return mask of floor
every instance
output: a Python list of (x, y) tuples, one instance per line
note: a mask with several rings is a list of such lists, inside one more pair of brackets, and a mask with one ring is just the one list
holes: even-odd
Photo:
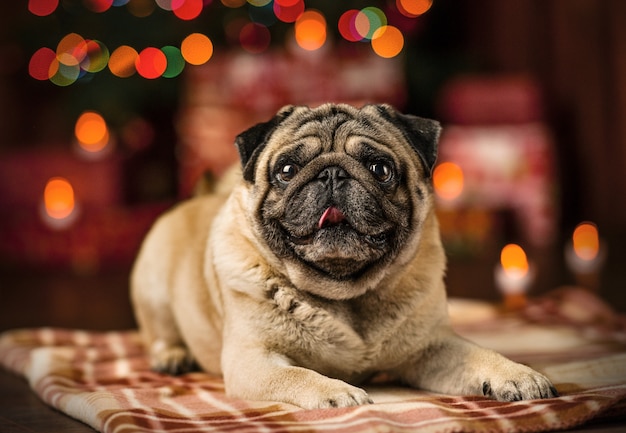
[(45, 404), (31, 391), (24, 380), (12, 374), (0, 369), (0, 432), (5, 433), (93, 433), (95, 430), (81, 422), (73, 419), (57, 411)]

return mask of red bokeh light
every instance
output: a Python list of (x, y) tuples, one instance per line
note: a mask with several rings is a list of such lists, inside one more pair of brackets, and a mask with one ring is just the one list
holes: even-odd
[(167, 65), (167, 59), (164, 53), (157, 48), (149, 47), (140, 52), (135, 62), (135, 66), (138, 73), (143, 77), (149, 79), (154, 79), (160, 77), (165, 72)]

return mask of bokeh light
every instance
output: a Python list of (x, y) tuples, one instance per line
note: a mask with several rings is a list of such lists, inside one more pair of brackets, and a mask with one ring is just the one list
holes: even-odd
[[(120, 46), (111, 53), (103, 42), (84, 38), (79, 33), (69, 33), (59, 41), (53, 57), (49, 48), (41, 48), (32, 55), (29, 64), (29, 75), (38, 80), (48, 80), (59, 86), (67, 86), (79, 80), (85, 82), (95, 73), (99, 72), (108, 66), (111, 73), (121, 79), (139, 73), (143, 78), (154, 79), (159, 77), (172, 78), (181, 74), (186, 64), (202, 65), (212, 58), (214, 51), (213, 40), (201, 33), (193, 33), (184, 38), (179, 47), (169, 46), (159, 49), (151, 47), (145, 49), (139, 54), (135, 48), (125, 45)], [(228, 41), (251, 53), (262, 53), (270, 47), (272, 35), (269, 28), (279, 20), (286, 23), (294, 23), (293, 36), (297, 45), (304, 50), (313, 51), (323, 47), (327, 39), (327, 21), (323, 13), (313, 9), (305, 10), (305, 0), (221, 0), (222, 5), (231, 8), (239, 8), (247, 6), (248, 18), (240, 12), (234, 13), (224, 21), (224, 29)], [(391, 58), (401, 54), (405, 43), (402, 26), (395, 21), (408, 21), (399, 14), (414, 18), (426, 12), (432, 5), (432, 0), (396, 0), (396, 8), (387, 8), (395, 25), (389, 25), (386, 13), (378, 7), (368, 6), (361, 9), (350, 9), (340, 14), (337, 27), (342, 38), (351, 42), (370, 42), (374, 53), (383, 58)], [(113, 7), (126, 6), (129, 13), (136, 17), (150, 16), (157, 7), (171, 12), (182, 20), (195, 20), (213, 0), (82, 0), (82, 4), (91, 11), (103, 12)], [(28, 0), (28, 8), (34, 14), (44, 16), (52, 13), (59, 7), (59, 0)]]
[(50, 218), (57, 219), (64, 219), (69, 217), (75, 209), (75, 199), (73, 187), (68, 180), (62, 177), (54, 177), (49, 179), (44, 190), (44, 204), (46, 213)]
[(113, 0), (82, 0), (86, 8), (94, 12), (101, 13), (106, 11), (111, 8), (113, 4)]
[(374, 32), (383, 26), (387, 25), (387, 18), (383, 11), (376, 7), (367, 7), (362, 9), (356, 18), (355, 25), (359, 34), (361, 34), (364, 39), (372, 39)]
[(135, 61), (135, 67), (138, 73), (143, 77), (149, 79), (155, 79), (161, 76), (165, 71), (167, 67), (167, 59), (164, 53), (160, 49), (153, 47), (148, 47), (141, 51)]
[(88, 152), (101, 152), (108, 145), (110, 136), (107, 125), (104, 119), (99, 113), (91, 111), (86, 111), (80, 115), (75, 124), (75, 135), (77, 142), (82, 149)]
[(372, 44), (373, 49), (379, 56), (388, 58), (396, 56), (401, 50), (404, 44), (404, 38), (400, 30), (396, 27), (387, 25), (388, 21), (386, 14), (379, 8), (371, 6), (358, 10), (352, 9), (345, 12), (340, 16), (338, 23), (338, 29), (342, 37), (348, 41), (353, 42), (378, 39), (378, 42)]
[(404, 15), (410, 18), (414, 18), (419, 16), (428, 11), (432, 5), (432, 0), (396, 0), (396, 6), (399, 11)]
[(243, 49), (251, 53), (256, 54), (263, 52), (270, 46), (271, 37), (269, 29), (261, 24), (255, 23), (246, 23), (241, 29), (239, 35), (239, 42)]
[(600, 248), (600, 243), (598, 234), (598, 230), (595, 224), (589, 222), (585, 222), (578, 225), (575, 229), (572, 237), (574, 253), (581, 259), (586, 260), (594, 260), (598, 255)]
[(50, 70), (53, 62), (56, 61), (56, 52), (49, 48), (44, 47), (37, 50), (31, 57), (28, 68), (30, 76), (35, 79), (43, 81), (50, 79)]
[(501, 264), (505, 274), (516, 278), (520, 278), (526, 275), (529, 270), (529, 266), (526, 254), (520, 246), (516, 244), (508, 244), (502, 249), (500, 258)]
[(338, 23), (338, 29), (342, 37), (347, 40), (351, 42), (356, 42), (361, 41), (363, 37), (356, 28), (356, 19), (360, 11), (355, 9), (351, 9), (343, 13), (340, 17)]
[(253, 6), (260, 7), (262, 7), (267, 5), (273, 0), (247, 0), (247, 2)]
[(47, 16), (51, 14), (55, 11), (59, 4), (59, 0), (28, 0), (28, 10), (33, 14), (39, 16)]
[(50, 74), (49, 80), (56, 85), (61, 87), (65, 87), (71, 85), (79, 78), (81, 70), (78, 64), (74, 65), (67, 65), (58, 61), (59, 60), (55, 58), (52, 63), (50, 69)]
[(154, 0), (157, 5), (162, 9), (167, 11), (171, 11), (173, 10), (173, 6), (174, 0)]
[(382, 26), (375, 31), (372, 37), (371, 45), (375, 53), (381, 57), (386, 58), (391, 58), (396, 56), (401, 52), (404, 45), (404, 38), (401, 31), (395, 27), (387, 25), (389, 26)]
[(139, 18), (143, 18), (148, 16), (152, 14), (156, 7), (154, 0), (130, 0), (127, 5), (128, 11), (134, 16)]
[(451, 162), (444, 162), (438, 165), (437, 165), (433, 173), (433, 184), (436, 195), (442, 199), (450, 201), (454, 200), (460, 196), (464, 187), (464, 177), (463, 172), (460, 166)]
[(79, 65), (86, 55), (86, 42), (83, 37), (76, 33), (69, 33), (61, 39), (57, 45), (57, 49), (56, 52), (58, 61), (64, 65), (71, 66)]
[(135, 74), (136, 70), (135, 63), (138, 56), (138, 52), (130, 46), (122, 45), (111, 53), (108, 64), (111, 73), (121, 78), (126, 78)]
[(319, 12), (315, 10), (307, 10), (298, 18), (295, 24), (295, 38), (298, 45), (302, 48), (309, 51), (313, 51), (322, 47), (326, 40), (326, 21), (323, 15)]
[(80, 68), (87, 72), (94, 73), (99, 72), (107, 66), (109, 59), (109, 49), (102, 43), (95, 40), (89, 40), (84, 43), (84, 50), (86, 54), (80, 63)]
[(166, 55), (167, 64), (166, 68), (162, 75), (163, 77), (168, 78), (173, 78), (181, 74), (185, 66), (185, 62), (183, 57), (179, 48), (172, 46), (165, 46), (160, 50)]
[(185, 60), (192, 65), (201, 65), (207, 62), (213, 56), (213, 45), (210, 39), (206, 35), (199, 33), (192, 33), (184, 39), (181, 45), (181, 52)]
[(246, 0), (221, 0), (221, 3), (225, 6), (231, 8), (238, 8), (242, 6), (246, 3)]
[(199, 16), (203, 9), (203, 0), (174, 0), (172, 3), (172, 9), (174, 14), (179, 18), (183, 20), (193, 20)]
[(305, 9), (304, 0), (274, 0), (273, 5), (273, 11), (276, 17), (281, 21), (288, 23), (294, 22), (301, 16)]

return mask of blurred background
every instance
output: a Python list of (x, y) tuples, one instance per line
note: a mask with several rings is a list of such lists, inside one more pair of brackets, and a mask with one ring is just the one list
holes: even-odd
[(232, 141), (239, 132), (269, 117), (284, 104), (388, 102), (408, 113), (438, 119), (444, 126), (434, 180), (444, 241), (449, 257), (448, 287), (449, 295), (500, 302), (511, 295), (534, 297), (562, 286), (578, 285), (594, 291), (619, 311), (626, 311), (626, 250), (626, 33), (626, 2), (618, 0), (27, 0), (3, 3), (0, 18), (0, 330), (28, 326), (57, 326), (90, 329), (121, 329), (135, 326), (128, 298), (128, 274), (145, 231), (159, 214), (192, 193), (194, 182), (207, 170), (218, 176), (238, 158)]

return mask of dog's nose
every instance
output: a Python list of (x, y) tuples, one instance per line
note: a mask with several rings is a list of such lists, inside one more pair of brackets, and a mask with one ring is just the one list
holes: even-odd
[(326, 185), (333, 184), (341, 180), (349, 177), (348, 173), (342, 168), (337, 166), (331, 166), (325, 168), (319, 173), (317, 178), (321, 181)]

